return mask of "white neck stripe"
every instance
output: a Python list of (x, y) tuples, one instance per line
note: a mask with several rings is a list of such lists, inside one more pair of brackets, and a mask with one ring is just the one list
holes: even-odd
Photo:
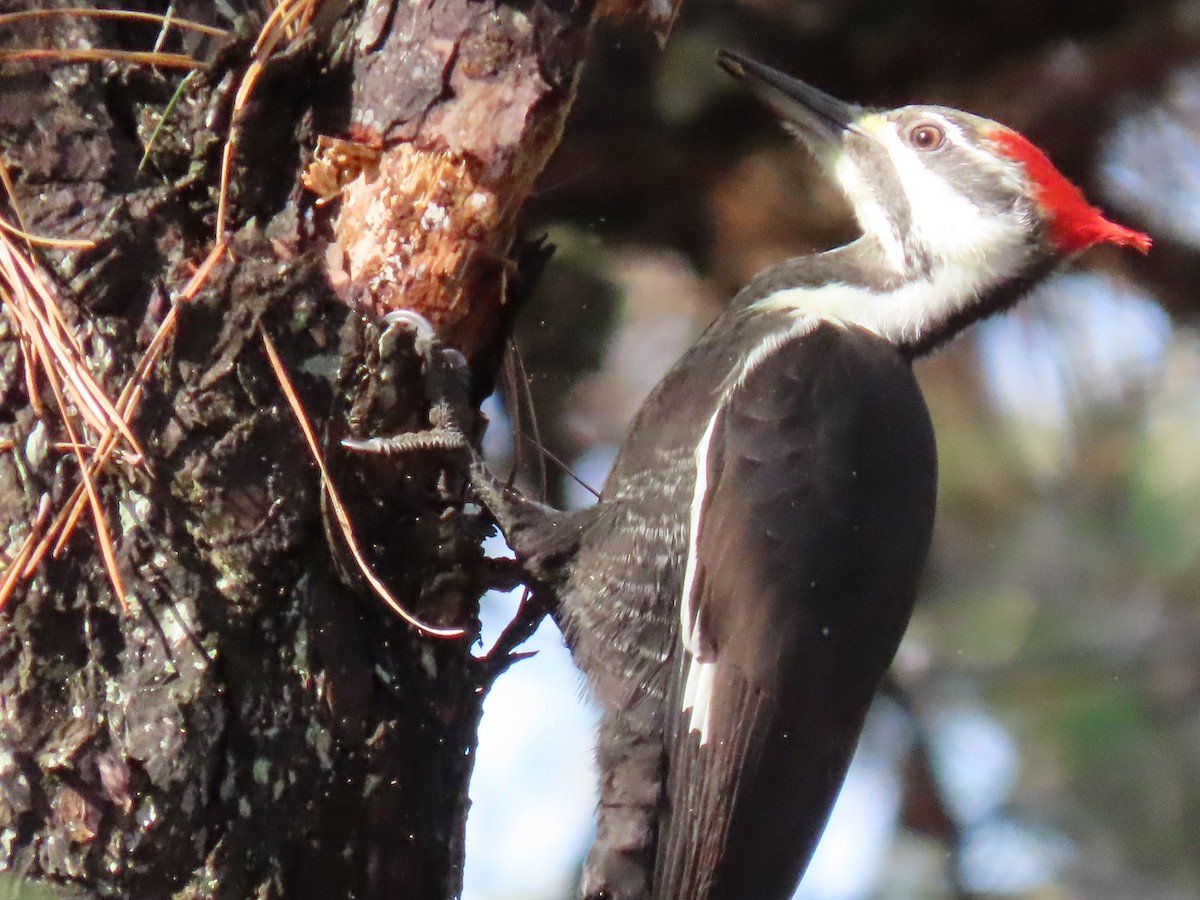
[(752, 304), (753, 309), (790, 311), (801, 316), (843, 324), (860, 326), (899, 346), (911, 346), (919, 343), (924, 336), (974, 303), (987, 289), (996, 285), (1001, 274), (974, 266), (945, 264), (928, 277), (911, 280), (890, 291), (878, 292), (862, 286), (834, 283), (811, 287), (787, 288), (768, 295)]

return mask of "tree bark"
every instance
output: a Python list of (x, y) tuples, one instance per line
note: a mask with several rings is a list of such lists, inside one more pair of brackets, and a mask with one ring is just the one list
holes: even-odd
[[(37, 234), (92, 239), (90, 250), (17, 246), (40, 266), (97, 380), (116, 398), (174, 303), (179, 309), (167, 348), (148, 375), (133, 428), (147, 456), (143, 465), (113, 462), (95, 482), (129, 607), (121, 610), (86, 514), (57, 558), (46, 557), (15, 589), (0, 619), (0, 869), (102, 896), (156, 897), (441, 898), (460, 892), (468, 782), (482, 700), (499, 665), (472, 657), (478, 598), (488, 579), (478, 543), (490, 525), (464, 510), (464, 459), (449, 453), (410, 454), (400, 462), (344, 452), (339, 438), (427, 428), (429, 408), (419, 360), (402, 341), (379, 348), (377, 314), (402, 305), (423, 312), (472, 362), (477, 400), (490, 383), (512, 312), (510, 284), (522, 275), (518, 213), (562, 130), (596, 10), (563, 0), (319, 3), (269, 50), (253, 46), (264, 21), (223, 22), (211, 3), (175, 3), (174, 15), (227, 28), (228, 39), (169, 29), (162, 49), (207, 61), (172, 104), (180, 74), (125, 62), (7, 61), (0, 70), (0, 154), (16, 186), (4, 216)], [(0, 510), (5, 528), (0, 561), (8, 571), (43, 510), (58, 511), (81, 478), (76, 456), (51, 446), (70, 437), (56, 417), (48, 379), (29, 376), (10, 291), (0, 336)], [(465, 628), (461, 638), (432, 638), (403, 623), (381, 602), (350, 559), (305, 440), (264, 351), (262, 332), (276, 345), (315, 430), (370, 567), (409, 611), (432, 624)], [(149, 50), (159, 24), (71, 15), (19, 20), (0, 34), (6, 48)], [(218, 227), (228, 241), (193, 300), (183, 289), (214, 250)], [(638, 10), (665, 30), (672, 9), (647, 2)], [(221, 166), (233, 135), (228, 201), (220, 203)], [(165, 14), (165, 0), (139, 5)], [(99, 436), (81, 425), (84, 444)]]

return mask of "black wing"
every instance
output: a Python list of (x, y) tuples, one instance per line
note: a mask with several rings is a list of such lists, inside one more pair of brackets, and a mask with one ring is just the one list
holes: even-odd
[(681, 626), (683, 644), (675, 653), (673, 690), (667, 710), (667, 815), (660, 825), (653, 891), (657, 900), (769, 900), (790, 897), (822, 830), (859, 735), (863, 717), (908, 621), (932, 526), (936, 479), (935, 449), (927, 411), (907, 362), (889, 344), (862, 330), (823, 325), (772, 352), (736, 387), (711, 422), (703, 463), (703, 491), (696, 497)]

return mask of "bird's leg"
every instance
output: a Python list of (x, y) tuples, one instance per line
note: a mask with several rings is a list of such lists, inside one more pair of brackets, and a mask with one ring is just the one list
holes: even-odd
[[(420, 361), (423, 385), (429, 404), (429, 429), (378, 437), (343, 439), (343, 446), (354, 451), (397, 457), (426, 451), (464, 453), (470, 457), (469, 476), (475, 497), (497, 523), (505, 528), (504, 512), (522, 503), (524, 498), (492, 477), (468, 437), (468, 424), (474, 416), (469, 404), (470, 373), (464, 355), (440, 342), (430, 321), (412, 310), (397, 310), (388, 314), (379, 341), (380, 357), (387, 359), (396, 350), (395, 343), (404, 335), (410, 336), (412, 349)], [(518, 612), (486, 655), (477, 660), (476, 679), (484, 690), (505, 670), (528, 654), (516, 650), (534, 632), (549, 610), (543, 598), (553, 595), (548, 591), (526, 591)], [(532, 581), (520, 559), (490, 558), (483, 561), (478, 584), (481, 589), (509, 590)]]
[(519, 558), (533, 556), (538, 548), (521, 537), (548, 517), (558, 515), (557, 510), (526, 497), (491, 473), (469, 439), (465, 424), (471, 417), (469, 398), (470, 375), (467, 361), (459, 351), (443, 344), (429, 321), (419, 313), (405, 308), (388, 313), (384, 319), (387, 326), (380, 337), (381, 353), (387, 354), (387, 342), (394, 341), (401, 331), (413, 334), (413, 350), (420, 357), (425, 388), (430, 404), (430, 429), (381, 437), (343, 439), (342, 444), (350, 450), (386, 455), (397, 455), (414, 451), (463, 451), (470, 455), (470, 484), (477, 499), (493, 516)]
[[(490, 476), (471, 444), (464, 423), (470, 421), (469, 394), (470, 375), (466, 359), (458, 350), (444, 345), (436, 335), (433, 325), (421, 313), (401, 308), (384, 316), (385, 327), (379, 337), (380, 357), (387, 358), (394, 352), (396, 341), (406, 334), (411, 336), (412, 350), (420, 360), (423, 385), (429, 404), (429, 429), (401, 432), (393, 435), (362, 438), (344, 438), (340, 443), (349, 450), (386, 456), (396, 456), (425, 451), (465, 453), (470, 457), (470, 476), (472, 484)], [(490, 560), (487, 576), (488, 587), (507, 591), (524, 581), (524, 573), (519, 564), (511, 559)]]
[[(503, 560), (493, 560), (499, 588), (509, 588), (518, 583), (546, 581), (543, 560), (549, 548), (557, 548), (563, 537), (551, 524), (564, 516), (555, 509), (526, 497), (510, 485), (500, 481), (490, 472), (469, 438), (467, 425), (472, 415), (469, 398), (470, 372), (464, 355), (440, 342), (431, 323), (423, 315), (409, 309), (392, 310), (385, 318), (386, 327), (380, 337), (381, 355), (387, 355), (389, 346), (401, 333), (411, 333), (413, 350), (421, 360), (424, 385), (430, 404), (430, 429), (380, 437), (343, 439), (342, 445), (351, 450), (391, 456), (423, 451), (451, 451), (469, 454), (469, 481), (476, 500), (491, 514), (518, 558), (505, 568)], [(553, 607), (552, 590), (540, 589), (538, 599), (546, 608)], [(549, 529), (557, 539), (548, 543), (543, 539)]]

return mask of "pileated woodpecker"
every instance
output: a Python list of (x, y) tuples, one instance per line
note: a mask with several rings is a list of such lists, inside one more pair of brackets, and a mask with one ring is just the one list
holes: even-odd
[(596, 837), (585, 866), (583, 893), (590, 900), (780, 900), (792, 894), (815, 847), (857, 742), (864, 716), (908, 622), (931, 535), (936, 487), (935, 436), (910, 363), (983, 317), (1012, 306), (1058, 263), (1100, 241), (1148, 250), (1150, 237), (1109, 221), (1024, 137), (1001, 124), (953, 109), (925, 106), (866, 111), (738, 54), (722, 52), (717, 61), (765, 101), (843, 190), (862, 230), (861, 237), (836, 249), (787, 261), (756, 276), (658, 385), (638, 414), (595, 507), (572, 513), (556, 512), (500, 487), (477, 467), (476, 484), (538, 589), (557, 600), (557, 621), (604, 711), (597, 744), (601, 790)]

